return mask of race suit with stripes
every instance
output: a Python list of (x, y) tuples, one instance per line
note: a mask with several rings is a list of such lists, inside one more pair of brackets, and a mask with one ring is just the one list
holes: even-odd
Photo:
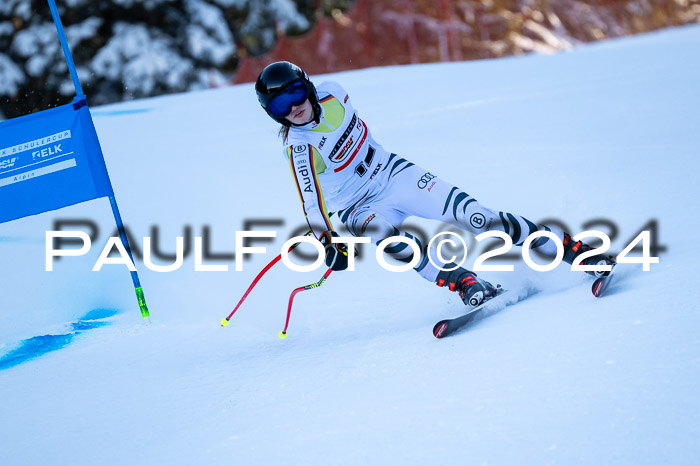
[[(317, 239), (325, 231), (334, 229), (329, 214), (334, 211), (353, 236), (368, 236), (376, 244), (391, 236), (402, 236), (415, 240), (421, 251), (421, 259), (414, 268), (421, 276), (433, 282), (440, 270), (428, 260), (428, 252), (421, 240), (400, 228), (406, 218), (413, 216), (441, 221), (476, 234), (493, 230), (503, 231), (511, 237), (515, 245), (522, 245), (527, 236), (538, 230), (552, 231), (561, 239), (565, 235), (559, 230), (537, 225), (521, 216), (488, 208), (480, 204), (475, 198), (437, 176), (399, 156), (388, 152), (372, 138), (369, 129), (351, 104), (348, 94), (338, 83), (324, 82), (317, 87), (321, 113), (320, 121), (290, 128), (285, 150), (296, 184), (308, 224)], [(403, 242), (394, 242), (384, 250), (400, 262), (410, 263), (413, 259), (413, 249)], [(556, 253), (556, 245), (545, 237), (537, 239), (532, 246), (552, 258)], [(429, 253), (438, 266), (445, 265), (440, 263), (434, 250)]]

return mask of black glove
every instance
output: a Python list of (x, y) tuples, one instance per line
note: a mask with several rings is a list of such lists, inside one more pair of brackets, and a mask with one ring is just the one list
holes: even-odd
[(331, 237), (338, 237), (339, 235), (334, 231), (326, 231), (321, 236), (319, 240), (325, 248), (325, 255), (326, 253), (325, 261), (326, 265), (334, 271), (341, 271), (347, 269), (348, 265), (348, 260), (347, 247), (345, 243), (331, 243)]

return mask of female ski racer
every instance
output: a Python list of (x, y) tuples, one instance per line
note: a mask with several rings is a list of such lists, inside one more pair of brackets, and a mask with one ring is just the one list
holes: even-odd
[[(435, 260), (435, 251), (428, 251), (418, 238), (400, 229), (406, 217), (415, 216), (442, 221), (476, 234), (493, 230), (504, 232), (511, 237), (514, 244), (520, 246), (530, 234), (539, 230), (551, 231), (561, 240), (564, 247), (564, 261), (571, 264), (577, 256), (591, 248), (580, 242), (574, 242), (569, 235), (553, 227), (537, 225), (521, 216), (491, 209), (480, 204), (474, 197), (424, 169), (393, 153), (386, 151), (371, 135), (369, 129), (352, 105), (347, 92), (336, 82), (325, 82), (315, 87), (303, 70), (294, 64), (282, 61), (270, 64), (259, 75), (255, 87), (259, 102), (271, 118), (280, 123), (287, 158), (297, 187), (306, 219), (314, 235), (325, 247), (325, 265), (336, 271), (347, 269), (347, 246), (343, 243), (333, 243), (330, 238), (338, 236), (330, 220), (329, 212), (337, 212), (337, 216), (354, 236), (367, 236), (376, 244), (391, 236), (402, 236), (417, 242), (422, 255), (414, 269), (425, 279), (457, 292), (467, 306), (476, 306), (497, 294), (497, 288), (470, 271), (451, 263), (445, 264)], [(413, 259), (413, 249), (403, 242), (389, 243), (385, 251), (399, 261), (409, 264)], [(548, 237), (540, 237), (532, 243), (532, 248), (550, 257), (556, 257), (556, 245)], [(612, 263), (600, 254), (584, 260), (585, 265)]]

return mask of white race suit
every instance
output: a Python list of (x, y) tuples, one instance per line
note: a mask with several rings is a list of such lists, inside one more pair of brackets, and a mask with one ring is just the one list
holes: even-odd
[[(320, 120), (301, 126), (290, 126), (285, 149), (309, 226), (317, 239), (325, 231), (334, 229), (328, 212), (337, 212), (337, 216), (346, 226), (352, 235), (370, 237), (376, 244), (389, 236), (404, 236), (415, 240), (422, 252), (420, 261), (414, 268), (426, 279), (434, 282), (439, 269), (429, 261), (427, 252), (419, 239), (400, 228), (406, 217), (414, 216), (442, 221), (476, 234), (493, 230), (502, 231), (511, 237), (515, 245), (521, 245), (530, 234), (539, 230), (553, 231), (561, 239), (564, 235), (560, 231), (537, 225), (521, 216), (488, 208), (480, 204), (475, 198), (439, 177), (399, 156), (388, 152), (372, 138), (369, 129), (352, 106), (348, 95), (341, 86), (333, 82), (323, 82), (317, 89), (321, 112)], [(413, 249), (403, 242), (390, 243), (385, 251), (399, 261), (407, 263), (413, 261)], [(552, 240), (542, 237), (531, 244), (547, 256), (555, 256), (556, 248)], [(431, 258), (436, 257), (431, 250)]]

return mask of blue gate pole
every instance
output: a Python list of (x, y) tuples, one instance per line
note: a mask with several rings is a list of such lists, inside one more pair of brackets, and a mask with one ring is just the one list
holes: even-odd
[[(79, 97), (84, 95), (67, 41), (60, 17), (54, 0), (48, 0), (49, 5), (63, 51), (76, 92)], [(120, 238), (133, 264), (135, 264), (129, 243), (114, 194), (111, 194), (109, 199), (115, 221), (119, 232)], [(141, 314), (146, 323), (150, 323), (150, 316), (137, 271), (131, 271), (131, 277), (135, 290)]]
[(55, 2), (55, 0), (48, 0), (49, 5), (59, 38), (63, 51), (69, 70), (76, 92), (77, 96), (82, 96), (84, 95), (75, 67), (71, 52), (70, 51), (62, 24)]
[[(118, 229), (121, 241), (127, 252), (132, 263), (135, 265), (135, 263), (126, 233), (114, 195), (110, 195), (109, 199), (112, 210)], [(150, 316), (142, 288), (140, 282), (137, 271), (135, 270), (130, 272), (142, 317), (150, 324)]]

